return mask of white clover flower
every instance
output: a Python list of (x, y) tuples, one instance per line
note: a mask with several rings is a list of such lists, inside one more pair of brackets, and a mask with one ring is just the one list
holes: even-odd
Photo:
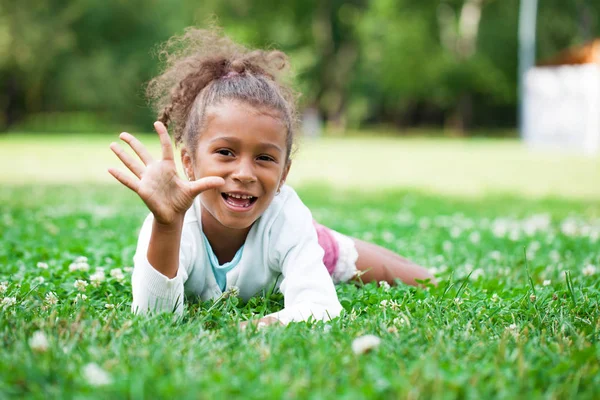
[(106, 303), (105, 306), (106, 309), (113, 309), (115, 308), (115, 304), (110, 303)]
[(453, 238), (457, 238), (461, 235), (462, 231), (459, 227), (454, 226), (450, 231), (450, 236)]
[(85, 291), (87, 286), (88, 286), (88, 282), (84, 280), (81, 280), (77, 279), (74, 284), (74, 287), (81, 292)]
[(112, 379), (110, 375), (103, 369), (95, 363), (90, 363), (84, 366), (83, 373), (84, 377), (88, 383), (93, 386), (101, 386), (108, 385), (112, 383)]
[(87, 300), (87, 296), (85, 294), (79, 293), (78, 293), (73, 301), (76, 302), (83, 301)]
[(48, 264), (44, 262), (38, 262), (37, 265), (38, 268), (43, 269), (48, 269)]
[(577, 222), (572, 218), (566, 218), (561, 225), (561, 231), (564, 235), (572, 237), (573, 236), (577, 235), (578, 231), (578, 229)]
[(513, 330), (513, 331), (517, 329), (517, 325), (513, 323), (509, 325), (508, 328), (508, 329)]
[(496, 261), (499, 261), (502, 257), (502, 255), (500, 251), (495, 250), (495, 251), (490, 252), (489, 257), (490, 255), (490, 258)]
[(28, 341), (30, 348), (35, 352), (42, 353), (47, 351), (49, 347), (48, 341), (43, 331), (36, 331)]
[(457, 305), (459, 305), (463, 303), (463, 301), (460, 297), (456, 297), (455, 299), (454, 297), (454, 303)]
[(41, 276), (37, 276), (39, 277), (35, 277), (32, 281), (32, 283), (36, 285), (40, 285), (44, 283), (45, 282), (45, 278)]
[(583, 270), (583, 275), (587, 276), (591, 276), (595, 274), (596, 274), (597, 270), (595, 266), (591, 264), (588, 264)]
[(375, 335), (369, 334), (364, 336), (356, 338), (352, 343), (352, 350), (356, 355), (360, 355), (368, 352), (378, 347), (381, 343), (381, 339)]
[(383, 233), (382, 231), (382, 239), (387, 243), (391, 243), (395, 238), (394, 234), (392, 232), (388, 231), (384, 231)]
[(79, 257), (75, 262), (70, 264), (69, 266), (69, 270), (70, 272), (79, 271), (87, 272), (89, 269), (89, 265), (87, 262), (87, 258), (83, 257)]
[(453, 246), (452, 242), (448, 241), (444, 241), (443, 244), (443, 250), (446, 252), (450, 252), (452, 250)]
[(398, 326), (402, 326), (407, 325), (405, 326), (410, 326), (410, 321), (407, 315), (403, 314), (401, 314), (402, 316), (394, 318), (392, 322), (393, 325)]
[(424, 217), (423, 217), (418, 221), (419, 228), (424, 230), (429, 228), (431, 224), (430, 220), (428, 218)]
[(445, 259), (444, 255), (440, 254), (439, 254), (435, 256), (433, 260), (435, 264), (436, 263), (442, 263), (446, 260)]
[(5, 309), (12, 306), (16, 304), (16, 297), (6, 297), (4, 298), (3, 298), (1, 303), (0, 303), (4, 309)]
[(491, 299), (493, 302), (497, 302), (501, 299), (500, 298), (497, 293), (493, 293), (492, 297), (491, 298)]
[(58, 299), (54, 292), (48, 292), (46, 295), (44, 300), (47, 305), (54, 305), (58, 303)]
[(0, 282), (0, 294), (2, 294), (6, 292), (8, 288), (8, 283), (7, 281), (4, 281)]
[(133, 269), (133, 267), (124, 267), (123, 269), (125, 273), (132, 273)]
[(224, 293), (223, 291), (222, 297), (226, 299), (226, 298), (233, 297), (238, 297), (240, 292), (239, 287), (238, 287), (234, 285), (232, 286), (230, 286)]
[(477, 244), (480, 243), (481, 237), (480, 233), (476, 231), (474, 232), (473, 232), (469, 235), (469, 239), (473, 244)]
[(517, 241), (519, 240), (521, 235), (520, 236), (520, 231), (516, 229), (512, 229), (509, 234), (509, 239), (512, 241)]
[(494, 236), (498, 238), (502, 238), (505, 237), (508, 231), (508, 224), (506, 221), (502, 220), (495, 220), (492, 226), (492, 232)]
[(479, 279), (481, 277), (485, 274), (483, 269), (481, 268), (477, 268), (471, 273), (470, 278), (470, 279), (475, 280)]
[(94, 287), (98, 287), (99, 286), (101, 282), (105, 281), (106, 277), (105, 276), (104, 269), (102, 268), (96, 268), (96, 271), (92, 274), (90, 276), (90, 281)]
[(76, 258), (75, 262), (78, 263), (86, 263), (88, 262), (88, 258), (84, 256), (80, 256)]
[(543, 282), (543, 286), (547, 286), (551, 285), (551, 280), (544, 280)]
[(401, 305), (397, 302), (398, 301), (385, 299), (380, 302), (380, 307), (383, 309), (388, 308), (393, 310), (397, 310), (400, 306)]
[(110, 276), (114, 278), (119, 281), (121, 281), (125, 279), (125, 277), (122, 270), (119, 268), (115, 268), (110, 271)]
[(387, 281), (379, 281), (379, 285), (385, 292), (389, 291), (391, 287)]

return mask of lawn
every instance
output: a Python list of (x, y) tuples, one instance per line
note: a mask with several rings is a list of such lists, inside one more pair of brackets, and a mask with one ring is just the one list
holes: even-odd
[[(243, 303), (234, 297), (189, 306), (182, 321), (169, 316), (135, 317), (129, 311), (131, 293), (129, 281), (137, 230), (147, 211), (132, 193), (107, 179), (106, 166), (117, 165), (107, 147), (112, 138), (104, 135), (84, 137), (14, 135), (0, 138), (0, 398), (67, 398), (397, 398), (597, 398), (600, 394), (600, 281), (600, 163), (598, 158), (530, 151), (513, 141), (453, 141), (438, 139), (334, 139), (304, 143), (296, 161), (291, 181), (319, 221), (347, 234), (374, 241), (433, 269), (441, 283), (434, 289), (341, 285), (337, 289), (345, 314), (330, 323), (302, 323), (241, 331), (238, 322), (279, 309), (283, 299), (277, 294)], [(372, 334), (382, 341), (368, 353), (357, 354), (351, 349), (354, 339)]]

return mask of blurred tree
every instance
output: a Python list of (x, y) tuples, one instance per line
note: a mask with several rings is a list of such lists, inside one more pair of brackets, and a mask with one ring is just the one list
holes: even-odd
[[(157, 72), (158, 60), (148, 55), (155, 46), (190, 25), (206, 25), (215, 21), (232, 37), (251, 46), (280, 48), (290, 55), (295, 72), (294, 82), (302, 93), (301, 104), (317, 110), (333, 128), (374, 124), (449, 126), (460, 131), (475, 126), (514, 126), (516, 110), (518, 0), (445, 0), (430, 2), (415, 0), (300, 0), (255, 2), (248, 0), (71, 0), (67, 2), (60, 0), (0, 0), (0, 131), (38, 113), (81, 113), (98, 117), (89, 130), (103, 129), (102, 120), (146, 130), (152, 118), (143, 95), (144, 84)], [(538, 21), (538, 56), (544, 59), (567, 47), (600, 35), (600, 2), (591, 0), (545, 0), (540, 2)]]
[(332, 128), (344, 128), (347, 103), (351, 93), (349, 92), (359, 51), (359, 40), (356, 29), (356, 23), (367, 6), (367, 0), (314, 0), (282, 2), (273, 0), (258, 2), (239, 0), (215, 0), (204, 2), (202, 6), (204, 15), (214, 14), (219, 16), (219, 22), (232, 36), (257, 46), (274, 45), (290, 55), (296, 74), (296, 80), (303, 95), (301, 100), (303, 105), (317, 108)]
[(144, 97), (144, 83), (148, 81), (157, 70), (157, 64), (150, 54), (155, 47), (185, 26), (192, 24), (193, 20), (186, 7), (177, 7), (169, 0), (76, 0), (79, 9), (78, 18), (71, 23), (70, 28), (76, 34), (72, 52), (59, 58), (54, 77), (48, 84), (50, 94), (61, 94), (58, 98), (53, 97), (52, 104), (58, 110), (90, 111), (119, 121), (124, 124), (141, 126), (149, 122), (149, 114)]
[(51, 78), (51, 72), (56, 65), (57, 57), (73, 49), (75, 41), (74, 35), (69, 26), (78, 16), (78, 8), (76, 4), (60, 7), (52, 2), (42, 2), (35, 0), (23, 0), (18, 2), (7, 0), (0, 2), (0, 128), (13, 124), (27, 112), (38, 112), (44, 108), (43, 97), (45, 86)]

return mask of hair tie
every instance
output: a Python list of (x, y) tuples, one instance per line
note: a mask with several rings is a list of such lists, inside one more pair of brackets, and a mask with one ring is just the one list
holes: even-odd
[(228, 79), (233, 77), (238, 76), (241, 74), (236, 71), (229, 71), (229, 72), (221, 78), (226, 79)]

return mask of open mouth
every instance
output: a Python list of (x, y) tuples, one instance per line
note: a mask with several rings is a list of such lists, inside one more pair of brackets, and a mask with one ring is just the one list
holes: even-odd
[(258, 197), (248, 195), (244, 195), (231, 193), (221, 193), (221, 195), (227, 204), (233, 207), (238, 208), (248, 208), (252, 206), (256, 201)]

